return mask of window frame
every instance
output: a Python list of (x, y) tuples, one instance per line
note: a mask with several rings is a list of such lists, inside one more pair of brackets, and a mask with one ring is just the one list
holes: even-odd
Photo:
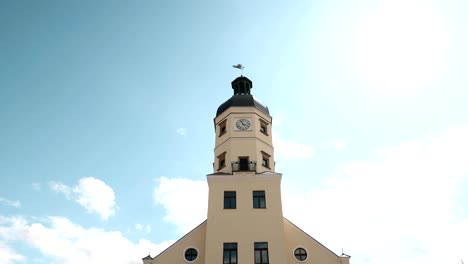
[[(190, 246), (192, 247), (187, 247), (183, 252), (183, 256), (185, 261), (188, 263), (193, 263), (198, 260), (200, 254), (198, 249), (196, 247)], [(196, 257), (192, 260), (188, 260), (186, 257), (187, 251), (191, 250), (191, 249), (195, 250), (196, 254)]]
[(265, 135), (267, 136), (269, 135), (268, 130), (269, 125), (268, 122), (262, 119), (259, 119), (260, 123), (260, 129), (259, 131)]
[[(238, 262), (238, 243), (236, 242), (224, 242), (223, 245), (223, 264), (237, 264)], [(226, 262), (225, 256), (227, 252), (229, 255), (229, 260), (230, 261)], [(233, 252), (235, 256), (234, 262), (233, 259)], [(228, 246), (236, 246), (234, 247), (226, 247)]]
[[(261, 151), (262, 159), (262, 166), (268, 169), (271, 169), (270, 164), (270, 159), (271, 155), (264, 151)], [(263, 163), (266, 161), (266, 164)]]
[[(269, 264), (269, 257), (268, 246), (268, 242), (254, 242), (254, 263), (257, 264)], [(266, 260), (263, 259), (264, 255), (265, 252), (266, 254)], [(257, 253), (259, 256), (259, 261), (258, 263)]]
[(228, 119), (224, 120), (218, 124), (219, 132), (218, 137), (220, 137), (227, 133), (227, 120)]
[[(294, 259), (298, 262), (304, 262), (308, 260), (309, 256), (308, 250), (305, 247), (300, 246), (296, 247), (293, 251), (293, 253)], [(298, 259), (296, 255), (303, 256), (304, 254), (296, 254), (297, 249), (298, 250), (304, 250), (305, 253), (305, 257), (303, 260)]]
[(226, 151), (217, 156), (218, 162), (218, 167), (217, 171), (218, 171), (226, 167)]
[[(223, 209), (237, 209), (237, 203), (236, 198), (237, 200), (237, 195), (236, 191), (224, 191)], [(226, 204), (228, 204), (231, 206), (233, 205), (233, 207), (227, 207), (226, 208)], [(230, 194), (230, 196), (227, 196), (227, 194)], [(232, 195), (233, 194), (235, 195)], [(228, 200), (228, 203), (227, 202)]]
[[(252, 192), (253, 202), (253, 208), (256, 209), (266, 209), (266, 194), (264, 190), (255, 190)], [(262, 203), (263, 200), (263, 205)]]

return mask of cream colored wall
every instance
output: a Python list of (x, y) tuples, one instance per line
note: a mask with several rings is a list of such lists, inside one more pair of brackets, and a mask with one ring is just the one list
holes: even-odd
[[(283, 223), (284, 221), (285, 243), (285, 249), (287, 260), (286, 264), (296, 264), (300, 263), (307, 264), (307, 263), (314, 264), (320, 263), (321, 264), (347, 264), (348, 258), (343, 258), (341, 258), (331, 251), (312, 238), (293, 224), (284, 218)], [(294, 250), (299, 247), (302, 247), (307, 251), (308, 255), (307, 259), (301, 262), (297, 260), (294, 256)]]
[[(238, 156), (249, 156), (250, 161), (257, 161), (257, 172), (271, 171), (275, 171), (274, 165), (274, 153), (272, 143), (272, 118), (264, 113), (253, 107), (232, 107), (217, 117), (215, 119), (216, 136), (214, 154), (214, 173), (219, 172), (232, 173), (231, 162), (238, 161)], [(252, 124), (250, 130), (236, 130), (235, 123), (239, 118), (245, 118), (250, 120)], [(262, 166), (262, 156), (260, 151), (264, 151), (270, 155), (270, 167), (269, 169)], [(218, 171), (218, 156), (226, 151), (226, 167)], [(261, 119), (268, 124), (268, 135), (263, 134), (260, 130), (261, 124)], [(226, 121), (226, 133), (219, 137), (219, 124)]]
[[(200, 225), (160, 254), (161, 255), (156, 256), (152, 261), (144, 262), (144, 264), (185, 264), (189, 263), (198, 264), (205, 264), (205, 246), (206, 228), (207, 224), (206, 221)], [(192, 247), (198, 250), (198, 257), (195, 261), (191, 262), (187, 262), (184, 256), (185, 250)]]
[(243, 118), (251, 118), (253, 122), (252, 126), (254, 129), (248, 131), (256, 131), (255, 135), (269, 144), (272, 145), (271, 136), (267, 136), (259, 131), (260, 127), (260, 119), (265, 121), (270, 125), (269, 129), (268, 134), (271, 135), (271, 131), (272, 117), (253, 107), (230, 107), (230, 108), (218, 116), (214, 119), (214, 123), (216, 127), (220, 123), (225, 120), (227, 120), (227, 133), (222, 137), (218, 137), (220, 131), (216, 131), (217, 133), (215, 145), (219, 145), (220, 142), (224, 141), (224, 138), (232, 137), (234, 135), (238, 135), (243, 131), (234, 131), (235, 125), (232, 119)]
[(350, 256), (344, 255), (346, 256), (340, 256), (341, 264), (349, 264), (350, 262)]
[[(227, 176), (217, 175), (207, 175), (209, 187), (209, 201), (207, 225), (206, 246), (206, 263), (222, 263), (223, 242), (238, 242), (238, 263), (253, 263), (254, 259), (254, 242), (268, 242), (268, 247), (270, 264), (285, 264), (284, 246), (284, 236), (280, 189), (281, 175), (275, 173), (258, 175), (253, 173), (241, 173)], [(266, 198), (266, 209), (253, 209), (253, 190), (264, 190)], [(224, 191), (236, 191), (237, 205), (237, 209), (223, 209), (224, 205)]]

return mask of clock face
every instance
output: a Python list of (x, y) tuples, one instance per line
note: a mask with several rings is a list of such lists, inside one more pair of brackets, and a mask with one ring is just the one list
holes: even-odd
[(249, 120), (247, 119), (238, 119), (236, 123), (236, 127), (241, 130), (245, 130), (249, 128), (251, 124)]

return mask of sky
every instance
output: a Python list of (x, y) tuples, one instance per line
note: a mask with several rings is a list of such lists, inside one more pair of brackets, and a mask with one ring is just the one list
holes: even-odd
[(241, 73), (230, 66), (239, 63), (246, 65), (243, 74), (253, 81), (253, 95), (268, 106), (273, 117), (272, 129), (277, 172), (282, 173), (282, 195), (284, 216), (336, 253), (351, 255), (352, 264), (407, 264), (468, 263), (468, 48), (468, 2), (460, 0), (417, 0), (215, 1), (147, 0), (135, 1), (3, 0), (0, 6), (0, 264), (25, 263), (106, 263), (127, 264), (140, 263), (147, 254), (154, 256), (206, 219), (207, 193), (206, 175), (212, 172), (215, 133), (213, 123), (217, 107), (233, 94), (229, 83)]

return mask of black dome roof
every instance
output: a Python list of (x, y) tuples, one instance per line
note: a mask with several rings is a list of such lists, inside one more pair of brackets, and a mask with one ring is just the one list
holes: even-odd
[(254, 107), (265, 113), (269, 115), (269, 112), (268, 107), (259, 101), (250, 94), (243, 94), (241, 95), (233, 95), (232, 97), (222, 104), (221, 104), (217, 110), (216, 116), (218, 116), (226, 110), (231, 107)]
[(245, 76), (241, 76), (233, 80), (231, 84), (232, 88), (234, 91), (234, 95), (224, 103), (220, 105), (217, 111), (216, 116), (218, 116), (226, 110), (231, 107), (255, 107), (269, 116), (269, 112), (268, 107), (256, 99), (249, 93), (252, 88), (252, 81)]

